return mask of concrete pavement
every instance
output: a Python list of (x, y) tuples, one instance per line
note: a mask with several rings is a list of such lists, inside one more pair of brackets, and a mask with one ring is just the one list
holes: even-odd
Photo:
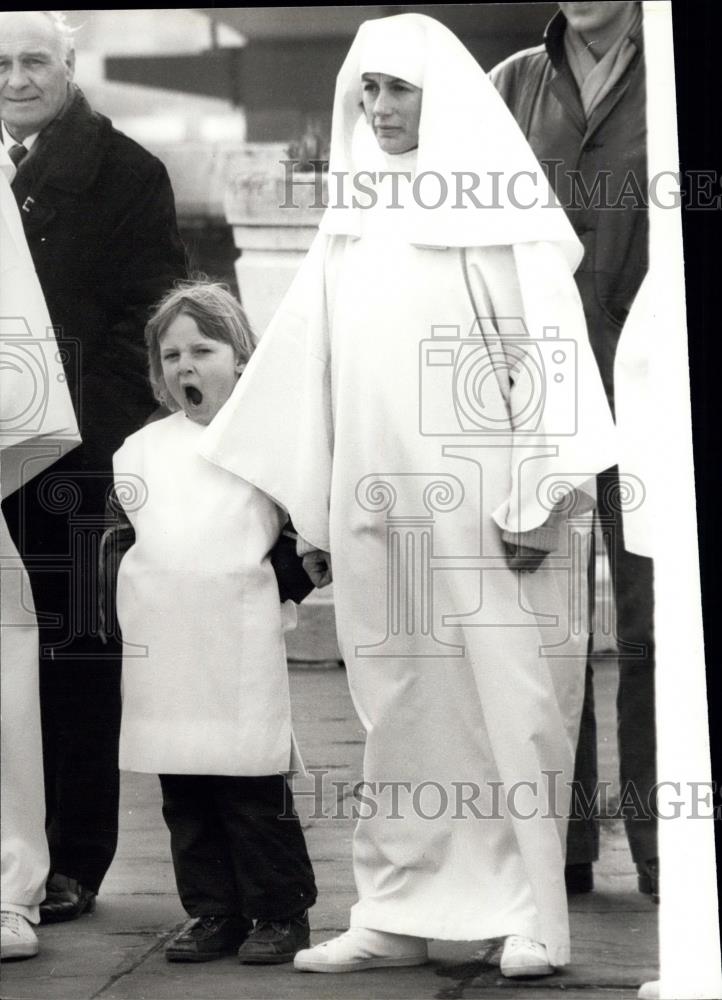
[[(274, 1000), (318, 998), (477, 1000), (481, 998), (544, 998), (632, 1000), (640, 983), (657, 977), (656, 908), (636, 891), (636, 881), (620, 821), (603, 823), (601, 857), (596, 869), (596, 892), (571, 899), (573, 965), (556, 976), (524, 983), (503, 981), (497, 969), (471, 957), (480, 944), (432, 942), (432, 964), (419, 968), (371, 971), (342, 975), (301, 974), (288, 967), (243, 967), (231, 958), (194, 967), (166, 963), (162, 945), (186, 919), (175, 890), (166, 829), (161, 816), (159, 786), (155, 776), (122, 775), (121, 830), (118, 853), (99, 897), (96, 913), (71, 923), (40, 928), (41, 954), (36, 959), (2, 964), (2, 1000)], [(323, 804), (327, 815), (338, 804), (331, 780), (354, 782), (360, 778), (363, 732), (350, 703), (343, 669), (296, 666), (291, 672), (295, 726), (307, 765), (328, 770)], [(350, 862), (353, 819), (315, 819), (313, 795), (297, 798), (319, 884), (319, 899), (311, 914), (314, 943), (347, 928), (348, 912), (356, 897)], [(600, 778), (616, 782), (614, 703), (617, 669), (608, 661), (597, 669), (597, 705), (600, 740)]]

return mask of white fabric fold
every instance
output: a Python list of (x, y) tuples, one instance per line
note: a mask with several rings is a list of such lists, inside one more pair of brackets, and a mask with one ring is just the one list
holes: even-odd
[(0, 298), (0, 346), (2, 350), (0, 404), (1, 495), (7, 496), (81, 442), (78, 427), (50, 319), (23, 230), (19, 212), (9, 183), (14, 176), (15, 168), (4, 147), (0, 146), (0, 169), (3, 175), (0, 190), (1, 223), (0, 238), (2, 278)]
[[(24, 235), (20, 216), (10, 185), (16, 171), (4, 147), (0, 146), (0, 497), (9, 495), (81, 441), (43, 295)], [(2, 844), (0, 893), (5, 907), (22, 913), (35, 924), (39, 918), (38, 904), (44, 899), (49, 860), (46, 835), (38, 672), (38, 633), (30, 581), (3, 517), (0, 513), (0, 705), (2, 709), (0, 767)]]

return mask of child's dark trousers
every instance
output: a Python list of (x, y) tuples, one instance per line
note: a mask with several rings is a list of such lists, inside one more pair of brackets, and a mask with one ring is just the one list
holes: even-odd
[(160, 774), (163, 797), (163, 814), (171, 835), (171, 849), (178, 891), (182, 904), (191, 917), (244, 915), (250, 919), (283, 920), (300, 914), (315, 903), (317, 889), (300, 822), (293, 808), (292, 795), (283, 775), (250, 777)]

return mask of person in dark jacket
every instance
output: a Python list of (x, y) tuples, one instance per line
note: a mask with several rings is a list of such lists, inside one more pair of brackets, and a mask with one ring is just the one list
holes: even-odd
[(74, 404), (84, 443), (7, 500), (3, 506), (14, 540), (28, 567), (40, 628), (40, 678), (50, 873), (40, 921), (69, 920), (93, 909), (98, 889), (115, 853), (118, 824), (118, 739), (120, 716), (120, 650), (116, 641), (104, 647), (98, 638), (97, 549), (104, 527), (105, 498), (112, 484), (112, 455), (128, 435), (141, 426), (156, 405), (147, 386), (143, 330), (150, 308), (186, 270), (185, 252), (177, 230), (174, 199), (167, 173), (160, 161), (114, 128), (109, 119), (92, 110), (73, 80), (74, 61), (72, 34), (55, 12), (32, 11), (0, 14), (0, 112), (2, 139), (17, 168), (13, 189), (64, 363), (65, 376)]
[[(615, 353), (623, 325), (648, 267), (647, 161), (645, 104), (646, 100), (641, 4), (633, 0), (622, 2), (559, 3), (560, 10), (546, 28), (543, 45), (514, 54), (491, 71), (492, 78), (544, 168), (586, 251), (576, 275), (588, 326), (589, 336), (613, 413)], [(658, 898), (658, 856), (654, 793), (656, 778), (656, 749), (654, 701), (653, 561), (625, 550), (621, 519), (619, 474), (615, 466), (598, 477), (598, 516), (609, 555), (617, 609), (617, 642), (619, 654), (618, 729), (622, 799), (631, 807), (625, 823), (640, 890)], [(566, 875), (569, 891), (589, 891), (593, 886), (592, 862), (598, 858), (598, 822), (580, 815), (569, 826)], [(574, 779), (591, 802), (597, 785), (596, 734), (591, 663), (589, 665)]]

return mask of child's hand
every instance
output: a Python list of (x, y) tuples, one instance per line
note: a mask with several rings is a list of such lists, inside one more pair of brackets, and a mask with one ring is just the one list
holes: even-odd
[(302, 562), (304, 569), (309, 577), (317, 588), (321, 588), (326, 586), (332, 582), (332, 570), (330, 553), (317, 549), (303, 555)]

